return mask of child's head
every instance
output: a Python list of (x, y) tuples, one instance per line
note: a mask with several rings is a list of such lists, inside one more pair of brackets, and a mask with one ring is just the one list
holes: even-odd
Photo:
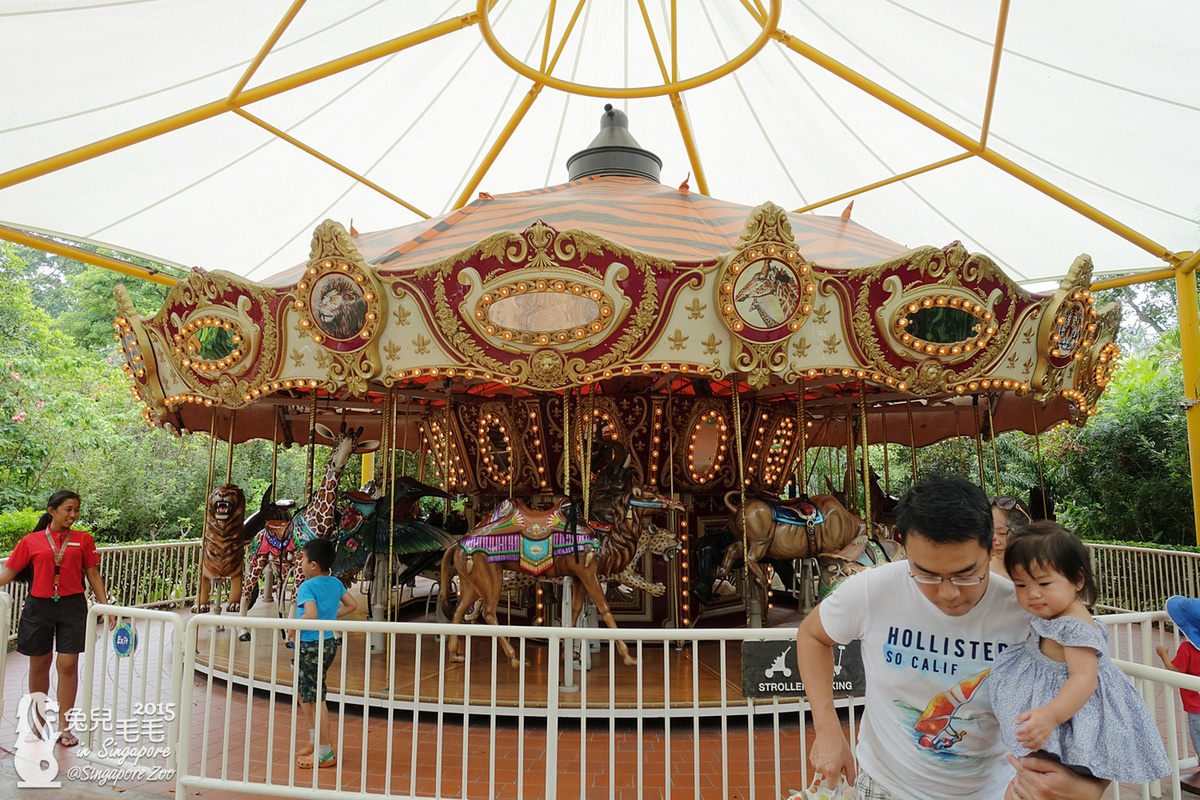
[(1016, 583), (1018, 574), (1028, 577), (1043, 571), (1057, 573), (1076, 585), (1079, 599), (1090, 608), (1095, 603), (1098, 593), (1087, 550), (1080, 539), (1058, 523), (1047, 521), (1037, 521), (1023, 527), (1016, 535), (1010, 536), (1004, 556), (1005, 569)]
[(322, 575), (329, 574), (333, 566), (336, 554), (336, 549), (332, 541), (320, 538), (316, 538), (304, 544), (302, 550), (304, 562), (314, 562), (318, 568), (317, 572)]
[(1165, 602), (1165, 610), (1176, 627), (1183, 636), (1194, 645), (1200, 644), (1200, 599), (1189, 598), (1184, 596), (1172, 596)]

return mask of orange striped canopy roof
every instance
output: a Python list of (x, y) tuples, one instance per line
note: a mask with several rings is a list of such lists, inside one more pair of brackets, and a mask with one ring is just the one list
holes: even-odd
[[(559, 231), (578, 227), (639, 251), (675, 261), (701, 260), (729, 252), (735, 245), (753, 208), (662, 185), (639, 177), (595, 176), (568, 183), (498, 196), (484, 195), (467, 205), (441, 217), (391, 229), (355, 235), (353, 241), (369, 265), (390, 270), (424, 266), (463, 251), (498, 231), (520, 231), (540, 220)], [(790, 220), (799, 249), (806, 259), (826, 267), (861, 267), (903, 253), (906, 248), (847, 219), (809, 214), (790, 214)], [(301, 266), (270, 277), (269, 285), (287, 285), (300, 278)]]

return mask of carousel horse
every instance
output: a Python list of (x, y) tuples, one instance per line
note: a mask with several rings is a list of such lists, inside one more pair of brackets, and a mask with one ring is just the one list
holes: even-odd
[[(290, 521), (295, 512), (295, 499), (270, 500), (275, 486), (271, 483), (263, 493), (258, 510), (246, 518), (242, 530), (242, 539), (243, 547), (252, 546), (252, 551), (257, 548), (256, 537), (264, 531), (267, 521), (277, 520), (285, 522)], [(271, 601), (273, 597), (274, 573), (270, 571), (266, 585), (266, 600)], [(251, 587), (250, 608), (258, 600), (258, 585)], [(239, 607), (235, 606), (229, 610), (237, 611)]]
[[(868, 484), (873, 522), (881, 524), (893, 530), (896, 524), (895, 510), (900, 498), (886, 494), (880, 483), (878, 475), (872, 467), (869, 471)], [(839, 491), (834, 488), (828, 476), (824, 477), (827, 488), (827, 493), (839, 501), (844, 506), (848, 506), (845, 491)], [(848, 487), (852, 479), (851, 469), (847, 469), (843, 485)]]
[(210, 609), (211, 583), (213, 579), (229, 578), (231, 582), (227, 611), (237, 612), (239, 608), (238, 600), (242, 593), (243, 557), (245, 546), (243, 535), (245, 508), (245, 497), (243, 492), (236, 484), (226, 483), (215, 488), (208, 498), (203, 533), (199, 588), (195, 604), (192, 609), (193, 613), (207, 613)]
[[(670, 562), (682, 546), (674, 532), (657, 527), (653, 522), (648, 522), (645, 530), (638, 539), (637, 549), (629, 565), (621, 573), (597, 577), (600, 583), (616, 582), (632, 590), (643, 590), (656, 597), (664, 596), (666, 588), (662, 582), (651, 582), (642, 574), (636, 568), (643, 555), (648, 552)], [(534, 585), (539, 577), (527, 572), (517, 572), (505, 571), (503, 579), (502, 592), (521, 590)], [(479, 604), (464, 617), (464, 621), (471, 622), (478, 618)]]
[(854, 574), (876, 566), (905, 558), (903, 547), (895, 540), (877, 535), (868, 537), (864, 532), (843, 549), (835, 553), (823, 553), (816, 556), (818, 567), (818, 579), (817, 594), (818, 600), (825, 598), (847, 578)]
[[(449, 548), (441, 562), (440, 603), (444, 613), (450, 616), (449, 587), (452, 569), (460, 578), (460, 596), (451, 621), (458, 624), (478, 598), (482, 601), (482, 616), (490, 625), (498, 625), (496, 611), (500, 596), (504, 570), (529, 573), (541, 578), (575, 577), (592, 600), (608, 627), (617, 628), (598, 576), (621, 573), (632, 561), (647, 517), (666, 509), (684, 510), (680, 503), (646, 488), (634, 485), (622, 445), (593, 485), (590, 520), (578, 520), (579, 503), (564, 497), (550, 510), (536, 511), (515, 500), (506, 500), (456, 546)], [(513, 668), (521, 666), (516, 653), (506, 637), (497, 637)], [(463, 661), (458, 635), (451, 636), (448, 649), (453, 661)], [(624, 642), (618, 639), (615, 644), (626, 665), (637, 663)], [(582, 600), (576, 587), (576, 600)]]
[[(332, 440), (332, 450), (324, 478), (301, 513), (289, 521), (269, 521), (259, 536), (246, 566), (246, 578), (243, 583), (241, 614), (246, 615), (253, 592), (267, 567), (274, 569), (282, 585), (289, 572), (293, 575), (293, 594), (304, 578), (300, 568), (300, 551), (304, 544), (314, 538), (334, 539), (338, 532), (335, 511), (338, 498), (338, 484), (343, 470), (351, 455), (376, 449), (379, 443), (374, 440), (360, 441), (363, 428), (347, 430), (344, 421), (337, 435), (320, 422), (315, 426), (316, 434)], [(248, 631), (242, 638), (248, 640)]]
[[(731, 514), (729, 526), (734, 535), (733, 540), (725, 549), (723, 559), (716, 572), (716, 578), (725, 579), (730, 575), (736, 562), (744, 557), (747, 568), (756, 579), (765, 600), (769, 582), (760, 562), (770, 559), (790, 560), (839, 551), (866, 530), (866, 525), (858, 516), (851, 513), (835, 497), (824, 495), (786, 500), (760, 494), (747, 497), (744, 509), (730, 502), (739, 492), (731, 491), (725, 494), (725, 503)], [(746, 547), (740, 534), (745, 529)]]

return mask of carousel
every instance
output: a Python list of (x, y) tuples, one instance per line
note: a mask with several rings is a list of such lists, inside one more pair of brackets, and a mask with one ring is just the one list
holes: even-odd
[[(1090, 258), (1078, 257), (1055, 292), (1031, 295), (989, 260), (957, 243), (907, 249), (841, 216), (790, 213), (770, 202), (748, 208), (659, 183), (659, 159), (633, 140), (624, 113), (606, 106), (596, 140), (569, 160), (567, 184), (478, 199), (440, 218), (366, 234), (328, 219), (314, 230), (308, 262), (259, 284), (222, 271), (196, 271), (173, 287), (157, 315), (141, 318), (119, 286), (117, 329), (127, 372), (148, 424), (233, 444), (254, 439), (309, 448), (309, 497), (299, 498), (305, 535), (340, 537), (340, 575), (353, 581), (367, 554), (372, 618), (403, 615), (397, 599), (418, 580), (434, 580), (456, 622), (470, 610), (494, 624), (562, 625), (554, 578), (573, 578), (586, 590), (602, 622), (617, 627), (764, 624), (768, 559), (800, 560), (841, 549), (882, 511), (869, 488), (846, 485), (835, 509), (811, 478), (818, 449), (839, 447), (868, 484), (870, 447), (890, 443), (913, 449), (956, 435), (983, 442), (1006, 430), (1036, 433), (1089, 418), (1116, 365), (1119, 306), (1094, 304)], [(699, 543), (724, 535), (720, 557), (743, 568), (730, 596), (695, 598)], [(287, 572), (286, 545), (297, 524), (283, 519), (269, 528), (276, 554), (249, 553), (258, 567), (231, 603), (243, 614), (271, 557)], [(465, 532), (413, 518), (420, 496), (464, 499)], [(369, 449), (362, 487), (339, 487), (341, 470), (352, 453)], [(313, 474), (313, 446), (333, 445), (325, 475)], [(823, 537), (842, 514), (847, 514), (846, 536)]]

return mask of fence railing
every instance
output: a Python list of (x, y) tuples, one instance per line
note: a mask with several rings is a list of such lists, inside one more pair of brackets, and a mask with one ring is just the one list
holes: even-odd
[[(100, 570), (110, 594), (110, 598), (124, 607), (139, 608), (154, 608), (169, 607), (193, 601), (197, 592), (200, 560), (202, 551), (200, 540), (133, 545), (99, 546)], [(7, 641), (10, 646), (15, 642), (21, 611), (28, 594), (28, 585), (14, 582), (6, 587), (12, 598), (11, 609), (3, 613), (8, 625)], [(85, 589), (90, 590), (85, 581)]]
[(1196, 553), (1096, 543), (1087, 543), (1099, 589), (1098, 608), (1109, 611), (1128, 612), (1159, 611), (1163, 609), (1165, 600), (1172, 595), (1200, 596), (1200, 553)]

